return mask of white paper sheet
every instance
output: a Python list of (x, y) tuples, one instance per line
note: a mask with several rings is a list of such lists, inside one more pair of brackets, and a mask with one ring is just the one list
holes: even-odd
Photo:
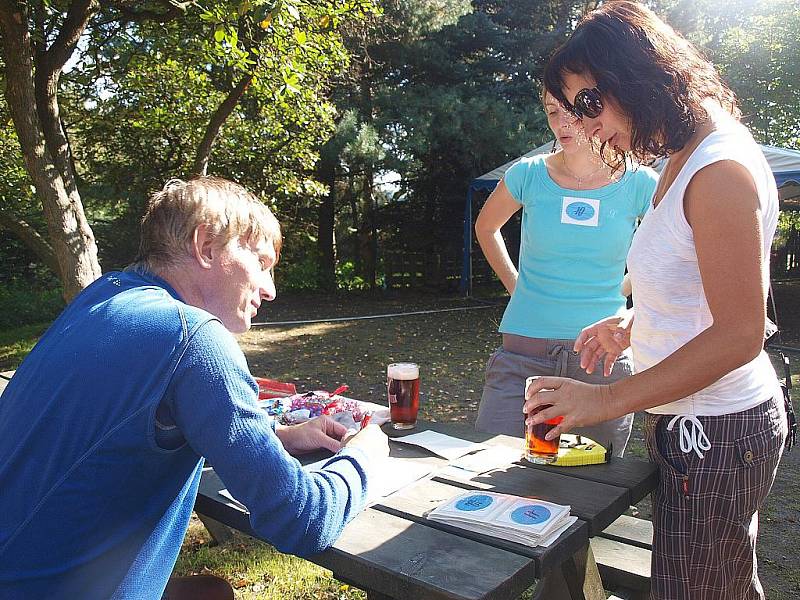
[(495, 469), (507, 467), (522, 457), (523, 453), (522, 446), (518, 449), (514, 449), (506, 447), (489, 447), (482, 450), (460, 457), (450, 465), (476, 474), (480, 474)]
[(476, 450), (484, 448), (484, 445), (427, 430), (402, 437), (392, 438), (392, 441), (406, 443), (416, 445), (424, 448), (440, 456), (449, 460), (453, 460), (465, 455)]
[(227, 488), (225, 488), (221, 490), (220, 489), (219, 494), (240, 507), (247, 510), (246, 506), (231, 495)]
[[(395, 492), (431, 474), (435, 470), (432, 466), (421, 463), (413, 462), (407, 459), (388, 457), (381, 461), (378, 465), (374, 465), (370, 472), (368, 506), (372, 505)], [(330, 458), (303, 466), (308, 470), (321, 470)]]

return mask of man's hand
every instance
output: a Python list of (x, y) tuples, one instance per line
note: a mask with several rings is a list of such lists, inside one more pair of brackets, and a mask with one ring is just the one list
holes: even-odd
[(574, 351), (579, 352), (581, 357), (580, 366), (589, 374), (593, 373), (598, 361), (603, 360), (604, 373), (606, 377), (611, 374), (615, 361), (630, 345), (630, 338), (633, 319), (633, 312), (632, 310), (622, 317), (612, 317), (604, 319), (584, 328), (577, 337), (574, 346)]
[(388, 439), (378, 425), (372, 424), (366, 427), (347, 439), (345, 446), (351, 448), (359, 448), (373, 460), (383, 459), (389, 456), (389, 450)]
[(343, 437), (347, 431), (346, 427), (327, 416), (323, 415), (298, 425), (284, 426), (277, 426), (276, 434), (283, 444), (285, 449), (291, 454), (302, 454), (311, 452), (321, 449), (327, 449), (334, 453), (341, 449)]

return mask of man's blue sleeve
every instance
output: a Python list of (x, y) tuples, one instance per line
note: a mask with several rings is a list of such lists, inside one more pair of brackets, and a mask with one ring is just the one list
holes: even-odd
[(192, 448), (208, 460), (234, 497), (247, 506), (254, 531), (281, 551), (305, 556), (322, 551), (334, 542), (343, 528), (365, 505), (369, 462), (368, 457), (360, 450), (346, 448), (337, 453), (320, 472), (305, 471), (298, 461), (287, 453), (274, 431), (272, 421), (257, 404), (257, 387), (235, 338), (216, 320), (202, 325), (191, 339), (175, 373), (167, 403), (176, 424)]

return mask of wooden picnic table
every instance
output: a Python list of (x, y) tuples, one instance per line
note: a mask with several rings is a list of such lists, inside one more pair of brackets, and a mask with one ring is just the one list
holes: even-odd
[[(362, 512), (348, 524), (333, 547), (309, 560), (331, 570), (336, 578), (367, 591), (369, 600), (441, 600), (514, 599), (536, 582), (534, 600), (599, 600), (607, 598), (588, 541), (656, 487), (656, 466), (641, 459), (613, 459), (609, 464), (578, 467), (539, 466), (523, 461), (511, 463), (505, 468), (477, 476), (452, 474), (453, 470), (416, 482)], [(580, 518), (549, 547), (530, 547), (427, 520), (425, 514), (443, 502), (469, 489), (487, 490), (537, 498), (571, 506), (571, 514)], [(205, 469), (194, 509), (200, 514), (253, 536), (246, 510), (218, 493), (226, 487), (212, 469)], [(415, 430), (400, 433), (384, 427), (389, 436), (396, 437), (428, 429), (489, 445), (508, 446), (522, 451), (522, 439), (478, 433), (467, 423), (419, 423)], [(441, 467), (448, 462), (414, 445), (391, 443), (391, 456)], [(320, 457), (310, 456), (308, 463)]]

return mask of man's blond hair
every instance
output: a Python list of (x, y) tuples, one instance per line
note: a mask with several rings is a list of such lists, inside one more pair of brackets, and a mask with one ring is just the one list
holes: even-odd
[(141, 223), (141, 235), (136, 264), (153, 271), (179, 265), (190, 256), (194, 233), (198, 226), (205, 225), (214, 241), (221, 247), (231, 240), (243, 237), (251, 242), (257, 243), (262, 240), (273, 243), (277, 257), (280, 251), (282, 239), (279, 223), (270, 210), (257, 197), (242, 186), (226, 179), (213, 176), (202, 176), (190, 180), (170, 179), (162, 189), (151, 196)]

